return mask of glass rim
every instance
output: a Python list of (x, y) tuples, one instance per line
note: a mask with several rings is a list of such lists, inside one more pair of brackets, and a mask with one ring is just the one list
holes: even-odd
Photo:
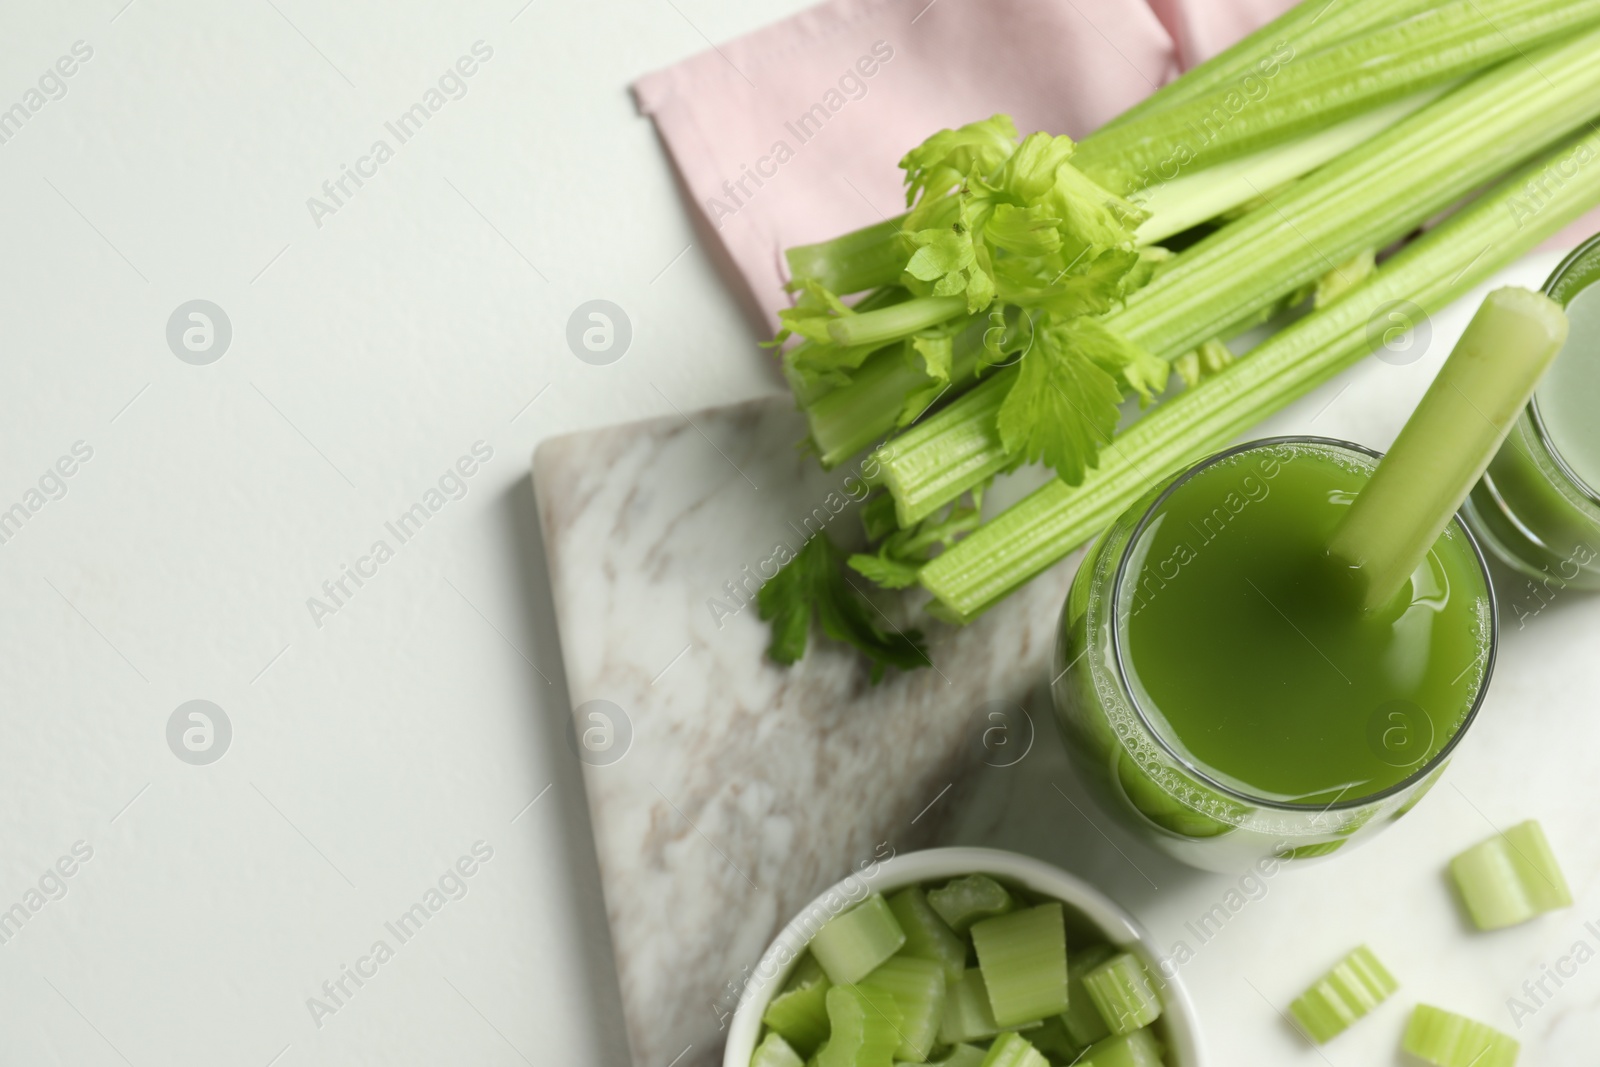
[(1198, 473), (1232, 457), (1271, 447), (1302, 444), (1323, 446), (1381, 460), (1383, 453), (1350, 441), (1314, 435), (1285, 435), (1244, 442), (1196, 461), (1166, 485), (1143, 512), (1123, 548), (1114, 575), (1110, 599), (1112, 655), (1129, 703), (1145, 731), (1177, 766), (1210, 789), (1250, 806), (1297, 814), (1348, 810), (1371, 805), (1414, 787), (1444, 765), (1475, 720), (1486, 697), (1497, 660), (1499, 635), (1498, 602), (1486, 556), (1458, 510), (1451, 521), (1464, 538), (1479, 569), (1488, 602), (1489, 632), (1484, 671), (1473, 700), (1455, 733), (1434, 755), (1404, 779), (1380, 791), (1326, 804), (1301, 804), (1257, 796), (1228, 785), (1175, 749), (1152, 722), (1129, 680), (1135, 675), (1129, 668), (1119, 621), (1124, 579), (1141, 536), (1169, 497)]
[[(1600, 285), (1600, 233), (1579, 245), (1557, 266), (1540, 291), (1567, 307), (1578, 294), (1595, 285)], [(1537, 389), (1529, 400), (1527, 411), (1537, 438), (1558, 469), (1575, 490), (1593, 505), (1600, 506), (1600, 491), (1593, 487), (1573, 469), (1556, 445), (1540, 409)], [(1595, 260), (1591, 273), (1595, 276), (1564, 299), (1557, 297), (1561, 287), (1578, 272), (1591, 258)]]

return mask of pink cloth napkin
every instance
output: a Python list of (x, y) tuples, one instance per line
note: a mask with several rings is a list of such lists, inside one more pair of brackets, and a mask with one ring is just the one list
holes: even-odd
[[(750, 305), (775, 329), (777, 309), (788, 305), (783, 248), (822, 240), (904, 211), (898, 158), (932, 132), (1005, 111), (1022, 131), (1047, 130), (1080, 138), (1188, 67), (1209, 57), (1292, 6), (1292, 0), (834, 0), (642, 78), (633, 86), (638, 106), (655, 121), (702, 226), (742, 280)], [(1551, 244), (1568, 247), (1600, 227), (1600, 213), (1576, 225)]]

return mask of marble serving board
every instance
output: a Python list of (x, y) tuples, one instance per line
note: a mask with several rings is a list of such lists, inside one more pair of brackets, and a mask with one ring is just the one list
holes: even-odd
[[(1547, 588), (1497, 568), (1502, 636), (1494, 686), (1441, 784), (1407, 817), (1356, 851), (1265, 877), (1209, 875), (1181, 867), (1109, 823), (1072, 778), (1041, 692), (1056, 618), (1077, 554), (968, 629), (927, 625), (935, 667), (872, 684), (853, 656), (823, 647), (789, 670), (765, 661), (766, 632), (748, 599), (763, 562), (819, 525), (840, 534), (856, 525), (841, 503), (857, 490), (854, 470), (825, 473), (795, 447), (804, 430), (786, 397), (548, 440), (535, 455), (534, 476), (582, 767), (635, 1067), (701, 1067), (719, 1062), (724, 1027), (743, 976), (781, 925), (812, 896), (873, 856), (935, 844), (980, 844), (1022, 851), (1074, 871), (1117, 898), (1167, 949), (1198, 1008), (1209, 1064), (1402, 1065), (1397, 1044), (1411, 1005), (1421, 1000), (1485, 1020), (1523, 1041), (1525, 1064), (1592, 1067), (1600, 1032), (1600, 736), (1600, 598)], [(1451, 855), (1526, 817), (1542, 821), (1573, 887), (1575, 907), (1494, 935), (1470, 932), (1442, 872)], [(1399, 366), (1370, 360), (1256, 428), (1252, 436), (1312, 432), (1387, 448), (1489, 286), (1434, 318), (1416, 361)], [(1312, 1048), (1283, 1019), (1285, 1005), (1343, 953), (1365, 941), (1403, 982), (1399, 995), (1325, 1050)], [(1539, 255), (1494, 282), (1538, 286), (1560, 256)]]
[(752, 598), (764, 574), (819, 528), (848, 541), (860, 525), (852, 502), (865, 491), (856, 468), (825, 472), (796, 446), (806, 429), (786, 397), (552, 439), (535, 454), (534, 476), (574, 716), (573, 749), (580, 753), (634, 1062), (642, 1067), (714, 1064), (744, 973), (791, 914), (859, 863), (941, 840), (953, 811), (972, 811), (972, 768), (1007, 761), (1030, 743), (1029, 691), (1044, 674), (1055, 618), (1071, 572), (1062, 567), (968, 628), (923, 623), (934, 666), (873, 683), (859, 659), (835, 647), (815, 647), (797, 667), (781, 669), (763, 656), (768, 634)]

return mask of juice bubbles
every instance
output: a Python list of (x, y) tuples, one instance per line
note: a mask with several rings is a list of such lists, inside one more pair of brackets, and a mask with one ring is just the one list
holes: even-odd
[(1600, 417), (1600, 272), (1600, 237), (1577, 249), (1553, 274), (1544, 291), (1566, 307), (1571, 326), (1568, 342), (1462, 510), (1469, 526), (1489, 551), (1532, 580), (1516, 607), (1519, 616), (1538, 613), (1521, 603), (1540, 604), (1563, 588), (1600, 589)]
[(1493, 664), (1493, 604), (1481, 558), (1466, 531), (1453, 522), (1412, 576), (1408, 593), (1383, 612), (1363, 612), (1348, 572), (1329, 561), (1325, 545), (1377, 463), (1374, 454), (1339, 442), (1304, 438), (1259, 442), (1204, 461), (1141, 501), (1091, 549), (1068, 598), (1059, 638), (1056, 704), (1071, 751), (1117, 811), (1181, 860), (1226, 871), (1261, 856), (1302, 857), (1327, 854), (1405, 810), (1428, 787), (1476, 708)]

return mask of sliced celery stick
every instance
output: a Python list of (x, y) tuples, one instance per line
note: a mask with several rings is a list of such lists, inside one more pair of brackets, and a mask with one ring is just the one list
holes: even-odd
[(1151, 1023), (1162, 1014), (1160, 998), (1144, 965), (1132, 953), (1122, 952), (1087, 972), (1082, 979), (1085, 991), (1111, 1032), (1116, 1035), (1125, 1035)]
[(1545, 295), (1513, 286), (1491, 291), (1395, 441), (1349, 507), (1327, 543), (1327, 554), (1357, 570), (1369, 612), (1389, 604), (1404, 590), (1487, 467), (1568, 337), (1570, 326), (1562, 307)]
[(895, 1049), (900, 1045), (900, 1015), (892, 997), (880, 991), (860, 986), (836, 986), (827, 991), (826, 1002), (831, 1031), (829, 1039), (816, 1056), (817, 1067), (892, 1067)]
[(1015, 902), (1002, 885), (986, 875), (976, 874), (954, 880), (927, 893), (927, 901), (943, 920), (957, 933), (964, 933), (977, 921), (1002, 915), (1014, 910)]
[[(980, 969), (973, 968), (964, 972), (962, 978), (948, 986), (943, 1018), (940, 1025), (938, 1040), (940, 1044), (949, 1045), (984, 1041), (1000, 1033), (1002, 1028), (995, 1022), (987, 990)], [(1039, 1021), (1010, 1028), (1027, 1031), (1040, 1026)]]
[(1484, 931), (1517, 925), (1553, 909), (1570, 906), (1573, 901), (1565, 879), (1538, 822), (1531, 819), (1456, 856), (1451, 862), (1451, 873), (1475, 925)]
[(946, 982), (953, 982), (959, 979), (965, 967), (967, 953), (965, 944), (933, 909), (921, 887), (910, 887), (888, 898), (889, 907), (907, 936), (901, 955), (939, 962), (943, 968)]
[(962, 977), (948, 986), (946, 1003), (937, 1038), (942, 1045), (988, 1040), (1000, 1032), (1000, 1027), (996, 1024), (980, 971), (974, 968), (964, 972)]
[(1163, 1045), (1149, 1029), (1141, 1028), (1126, 1034), (1109, 1037), (1093, 1045), (1081, 1059), (1077, 1061), (1075, 1067), (1163, 1067)]
[(1003, 1028), (1061, 1013), (1067, 1007), (1067, 958), (1062, 904), (1050, 903), (975, 923), (970, 931), (996, 1022)]
[(1062, 1015), (1057, 1015), (1046, 1019), (1040, 1027), (1029, 1031), (1028, 1036), (1030, 1043), (1053, 1060), (1065, 1063), (1073, 1063), (1083, 1049), (1067, 1035)]
[(991, 1045), (987, 1055), (983, 1061), (981, 1067), (1050, 1067), (1049, 1062), (1029, 1041), (1015, 1032), (1007, 1032), (998, 1037)]
[(897, 1059), (916, 1062), (926, 1061), (934, 1045), (944, 1009), (947, 991), (943, 967), (935, 961), (900, 955), (887, 960), (859, 983), (862, 987), (878, 990), (892, 997), (901, 1016), (899, 1031), (901, 1040), (896, 1052)]
[(777, 1032), (769, 1032), (766, 1037), (756, 1049), (752, 1057), (750, 1067), (804, 1067), (804, 1060)]
[(1313, 1041), (1323, 1043), (1342, 1032), (1385, 1000), (1398, 988), (1398, 983), (1369, 949), (1363, 945), (1351, 952), (1290, 1005), (1290, 1012)]
[(1089, 1046), (1109, 1036), (1111, 1032), (1090, 999), (1083, 985), (1083, 978), (1087, 973), (1115, 956), (1117, 951), (1107, 944), (1100, 943), (1073, 950), (1069, 955), (1068, 1007), (1062, 1016), (1062, 1023), (1070, 1039), (1080, 1046)]
[(771, 1001), (763, 1015), (763, 1022), (780, 1036), (803, 1057), (810, 1057), (828, 1037), (829, 1028), (825, 997), (831, 984), (816, 959), (808, 953), (801, 958), (783, 991)]
[(876, 893), (861, 904), (833, 918), (814, 935), (809, 947), (830, 981), (836, 985), (845, 985), (857, 982), (897, 952), (905, 944), (906, 936), (883, 897)]
[[(930, 1063), (927, 1067), (982, 1067), (987, 1051), (977, 1046), (963, 1043), (953, 1046), (944, 1059)], [(896, 1067), (903, 1067), (897, 1061)]]
[(1516, 1040), (1486, 1025), (1429, 1005), (1419, 1004), (1413, 1012), (1402, 1041), (1403, 1050), (1436, 1067), (1514, 1067), (1521, 1047)]

